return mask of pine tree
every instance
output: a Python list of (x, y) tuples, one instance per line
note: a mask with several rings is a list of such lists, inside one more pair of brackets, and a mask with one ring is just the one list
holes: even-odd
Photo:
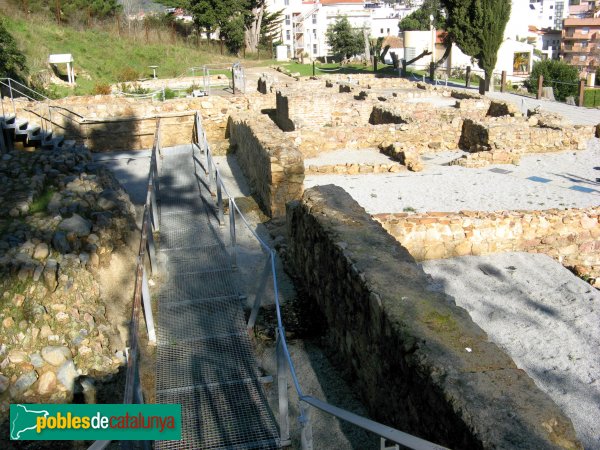
[(364, 52), (364, 45), (363, 34), (361, 30), (353, 29), (346, 16), (343, 16), (328, 28), (326, 35), (329, 45), (334, 55), (343, 59), (347, 59), (353, 56)]
[(405, 31), (418, 30), (425, 31), (430, 29), (431, 23), (430, 15), (431, 17), (433, 14), (435, 27), (439, 29), (444, 28), (445, 22), (445, 18), (440, 4), (440, 0), (425, 0), (420, 8), (415, 11), (401, 20), (398, 25), (400, 31)]

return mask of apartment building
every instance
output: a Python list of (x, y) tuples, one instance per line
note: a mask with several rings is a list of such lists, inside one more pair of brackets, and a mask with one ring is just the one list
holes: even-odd
[(594, 72), (599, 65), (600, 55), (600, 18), (594, 17), (581, 18), (571, 17), (564, 20), (564, 25), (562, 33), (562, 40), (561, 53), (564, 61), (569, 64), (575, 66), (584, 74)]
[(415, 6), (409, 8), (400, 4), (391, 5), (375, 0), (270, 0), (267, 7), (269, 11), (276, 11), (283, 10), (284, 19), (281, 26), (280, 37), (282, 43), (288, 47), (288, 57), (298, 57), (303, 54), (311, 58), (316, 58), (328, 56), (330, 52), (326, 37), (327, 28), (342, 17), (347, 17), (350, 23), (354, 28), (361, 29), (366, 28), (370, 37), (399, 36), (398, 24), (401, 19), (415, 10)]

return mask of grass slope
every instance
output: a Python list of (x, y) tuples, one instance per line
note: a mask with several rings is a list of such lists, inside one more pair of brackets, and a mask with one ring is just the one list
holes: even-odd
[(26, 56), (30, 74), (33, 75), (48, 68), (47, 61), (49, 54), (62, 53), (73, 53), (77, 78), (77, 86), (74, 90), (63, 86), (57, 86), (53, 89), (55, 94), (60, 96), (69, 94), (82, 95), (92, 93), (96, 84), (111, 83), (117, 82), (122, 71), (128, 67), (147, 77), (152, 73), (148, 66), (158, 65), (158, 77), (174, 77), (185, 73), (189, 68), (206, 64), (229, 64), (237, 58), (218, 55), (218, 47), (209, 51), (204, 43), (199, 49), (175, 39), (169, 30), (150, 29), (147, 43), (145, 31), (128, 34), (125, 28), (120, 30), (113, 24), (85, 29), (78, 29), (67, 26), (58, 26), (54, 22), (37, 18), (25, 19), (5, 16), (5, 23), (7, 28), (17, 41), (20, 48)]

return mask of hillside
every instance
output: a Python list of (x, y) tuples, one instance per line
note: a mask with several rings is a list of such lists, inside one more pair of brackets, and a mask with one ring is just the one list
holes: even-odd
[(7, 28), (17, 41), (20, 49), (26, 56), (30, 75), (47, 83), (49, 79), (48, 55), (54, 53), (73, 53), (78, 86), (74, 89), (59, 85), (50, 88), (49, 93), (54, 96), (81, 95), (93, 93), (95, 85), (120, 82), (125, 70), (137, 72), (141, 78), (151, 76), (150, 65), (158, 65), (158, 77), (174, 77), (184, 74), (190, 67), (199, 66), (204, 64), (227, 63), (234, 61), (235, 57), (221, 56), (218, 47), (208, 49), (206, 43), (201, 43), (200, 49), (185, 42), (166, 27), (137, 30), (131, 30), (113, 23), (78, 29), (70, 26), (58, 26), (53, 20), (36, 17), (12, 17), (5, 15), (4, 21)]

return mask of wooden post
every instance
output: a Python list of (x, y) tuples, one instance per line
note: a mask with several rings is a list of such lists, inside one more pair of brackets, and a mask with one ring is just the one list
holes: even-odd
[(541, 99), (543, 87), (543, 82), (544, 78), (543, 75), (540, 75), (538, 81), (538, 87), (536, 99)]
[(429, 68), (429, 77), (432, 79), (430, 80), (434, 80), (435, 72), (435, 63), (433, 62), (431, 62)]
[(465, 87), (468, 88), (470, 87), (471, 68), (471, 66), (467, 66), (466, 71), (466, 78)]
[(505, 90), (506, 80), (507, 74), (505, 70), (503, 70), (501, 76), (501, 81), (500, 92), (502, 92), (502, 94)]
[(584, 106), (585, 88), (585, 80), (583, 79), (581, 79), (579, 85), (579, 101), (578, 105), (579, 107), (583, 107)]
[(61, 17), (60, 10), (61, 6), (60, 4), (60, 0), (56, 0), (56, 15), (57, 23), (60, 24), (61, 22)]
[(232, 92), (234, 95), (236, 90), (235, 83), (235, 75), (233, 67), (231, 70), (232, 80)]
[(378, 69), (377, 64), (378, 64), (377, 57), (378, 56), (373, 56), (373, 65), (374, 73), (376, 73)]
[(316, 75), (315, 62), (314, 60), (312, 63), (312, 73), (313, 77)]
[(407, 61), (404, 59), (401, 60), (402, 64), (402, 76), (405, 77), (407, 76)]

